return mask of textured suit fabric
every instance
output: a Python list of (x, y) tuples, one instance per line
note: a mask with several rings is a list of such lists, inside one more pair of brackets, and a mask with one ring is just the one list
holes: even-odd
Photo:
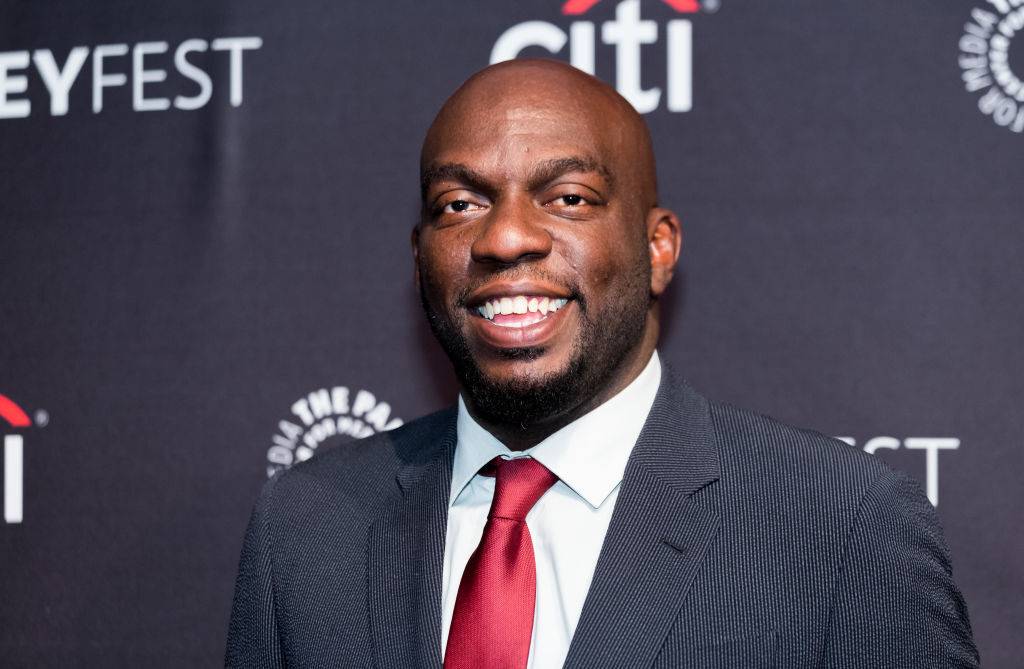
[[(979, 665), (965, 605), (953, 581), (948, 553), (935, 512), (918, 485), (869, 454), (820, 434), (788, 427), (769, 418), (707, 400), (667, 372), (630, 461), (565, 667), (973, 667)], [(257, 503), (244, 541), (227, 646), (226, 665), (235, 667), (441, 667), (440, 638), (442, 555), (455, 435), (455, 411), (449, 410), (320, 455), (269, 480)]]

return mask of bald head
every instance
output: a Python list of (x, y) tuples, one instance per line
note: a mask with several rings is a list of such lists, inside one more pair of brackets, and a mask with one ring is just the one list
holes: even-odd
[(527, 448), (616, 394), (637, 376), (650, 359), (658, 339), (658, 299), (670, 281), (680, 245), (679, 223), (674, 213), (658, 207), (654, 161), (647, 126), (629, 103), (603, 82), (565, 64), (540, 60), (516, 60), (492, 66), (471, 77), (445, 104), (426, 135), (421, 158), (423, 211), (412, 238), (417, 280), (428, 322), (455, 366), (470, 413), (511, 448)]
[(532, 148), (525, 145), (514, 146), (517, 139), (524, 140), (537, 137), (537, 132), (580, 144), (577, 150), (606, 170), (619, 187), (626, 188), (641, 211), (656, 206), (657, 191), (655, 162), (649, 132), (645, 122), (628, 101), (602, 81), (563, 62), (538, 59), (517, 59), (490, 66), (473, 75), (445, 102), (428, 131), (422, 148), (420, 168), (425, 187), (433, 167), (446, 161), (445, 154), (453, 147), (465, 148), (468, 143), (493, 142), (500, 139), (512, 140), (499, 149), (504, 157), (512, 158), (516, 148), (527, 153)]

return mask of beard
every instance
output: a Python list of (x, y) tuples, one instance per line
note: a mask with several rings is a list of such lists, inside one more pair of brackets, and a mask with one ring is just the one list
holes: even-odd
[[(577, 285), (559, 281), (560, 285), (567, 285), (578, 310), (579, 327), (565, 368), (540, 375), (523, 375), (506, 378), (496, 378), (483, 372), (473, 355), (459, 322), (452, 314), (461, 314), (463, 320), (472, 317), (466, 307), (466, 299), (472, 290), (465, 289), (445, 311), (434, 307), (427, 293), (442, 294), (425, 271), (420, 274), (420, 299), (432, 331), (452, 363), (463, 392), (480, 419), (489, 423), (526, 429), (532, 425), (555, 420), (583, 406), (611, 383), (624, 360), (642, 341), (650, 300), (650, 263), (637, 263), (637, 270), (629, 275), (620, 287), (608, 292), (615, 298), (596, 314)], [(508, 359), (534, 360), (546, 354), (546, 347), (526, 347), (501, 350), (500, 354)], [(544, 276), (533, 270), (531, 277)]]

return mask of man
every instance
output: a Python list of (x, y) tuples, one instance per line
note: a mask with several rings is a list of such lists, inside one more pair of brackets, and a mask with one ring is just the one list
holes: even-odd
[(670, 282), (682, 241), (678, 217), (658, 205), (654, 159), (646, 124), (616, 91), (578, 70), (549, 61), (515, 61), (490, 67), (468, 80), (445, 104), (427, 134), (421, 157), (423, 213), (413, 237), (416, 278), (430, 325), (454, 365), (462, 390), (458, 406), (308, 461), (269, 481), (254, 511), (243, 550), (228, 641), (227, 665), (241, 667), (743, 667), (968, 667), (978, 662), (963, 601), (952, 580), (948, 556), (934, 511), (917, 485), (872, 457), (840, 442), (705, 399), (661, 366), (656, 353), (660, 297)]

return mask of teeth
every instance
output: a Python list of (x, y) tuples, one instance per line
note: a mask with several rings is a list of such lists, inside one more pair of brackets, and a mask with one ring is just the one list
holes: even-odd
[[(547, 297), (531, 297), (522, 295), (492, 299), (476, 309), (482, 317), (492, 321), (496, 315), (523, 315), (529, 313), (538, 313), (542, 316), (552, 313), (566, 305), (568, 300), (564, 298), (554, 299)], [(524, 327), (521, 323), (517, 324), (508, 323), (509, 326)]]

